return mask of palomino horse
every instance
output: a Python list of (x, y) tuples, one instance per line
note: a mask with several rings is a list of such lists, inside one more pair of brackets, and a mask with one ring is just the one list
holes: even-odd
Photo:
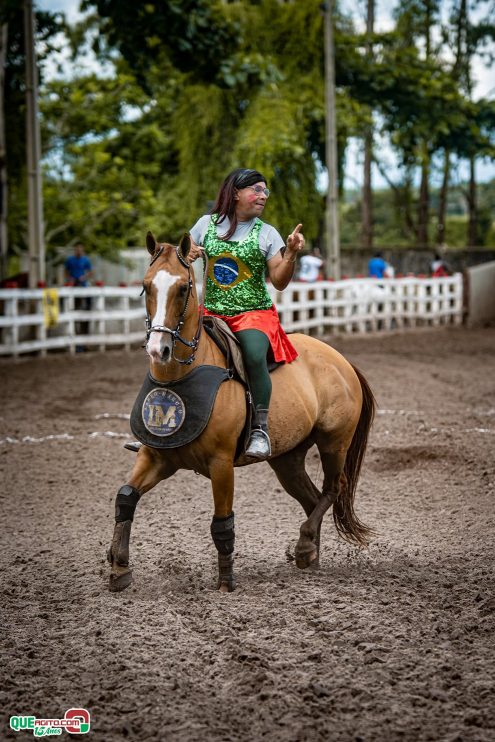
[[(300, 356), (291, 364), (279, 366), (272, 375), (273, 389), (269, 418), (272, 453), (269, 463), (285, 490), (300, 503), (306, 515), (295, 551), (295, 563), (300, 568), (318, 565), (321, 521), (326, 511), (333, 505), (333, 517), (338, 533), (348, 541), (364, 545), (371, 531), (357, 518), (354, 509), (354, 496), (375, 407), (374, 398), (366, 380), (341, 354), (319, 340), (300, 334), (293, 334), (291, 339)], [(117, 494), (115, 530), (108, 556), (111, 565), (110, 590), (122, 590), (130, 584), (129, 543), (134, 510), (140, 497), (180, 469), (195, 470), (211, 480), (214, 508), (211, 532), (218, 554), (219, 575), (218, 586), (221, 592), (233, 591), (235, 585), (233, 571), (234, 533), (234, 467), (256, 462), (239, 455), (238, 443), (244, 429), (246, 414), (245, 388), (237, 380), (229, 378), (219, 386), (208, 423), (198, 437), (184, 445), (164, 450), (145, 445), (140, 448), (130, 478)], [(185, 234), (178, 247), (157, 243), (149, 232), (146, 245), (152, 259), (142, 284), (146, 293), (147, 323), (147, 344), (152, 382), (166, 384), (185, 377), (202, 366), (226, 368), (226, 359), (213, 340), (203, 330), (193, 274), (187, 259), (191, 239)], [(314, 443), (318, 449), (324, 476), (322, 491), (318, 489), (306, 473), (304, 464), (307, 451)]]

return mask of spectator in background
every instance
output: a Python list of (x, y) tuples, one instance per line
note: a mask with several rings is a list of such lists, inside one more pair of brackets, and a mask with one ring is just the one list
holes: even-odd
[(303, 255), (300, 259), (300, 264), (298, 276), (298, 281), (309, 282), (314, 282), (323, 278), (323, 267), (324, 263), (319, 248), (315, 247), (309, 254)]
[(85, 254), (84, 246), (80, 241), (74, 245), (74, 254), (66, 259), (65, 264), (66, 277), (68, 282), (73, 286), (85, 287), (89, 286), (89, 281), (92, 277), (92, 266), (90, 260)]
[(384, 277), (386, 270), (388, 266), (387, 262), (385, 261), (381, 252), (377, 252), (368, 262), (368, 273), (369, 277), (379, 278), (380, 279)]
[[(85, 254), (84, 246), (80, 241), (74, 245), (74, 254), (66, 259), (65, 266), (66, 278), (70, 285), (76, 287), (89, 287), (89, 281), (93, 276), (92, 264), (89, 259)], [(91, 311), (91, 299), (88, 295), (75, 298), (75, 308), (87, 311)], [(81, 322), (76, 324), (76, 334), (89, 335), (90, 327), (90, 322)], [(84, 352), (87, 348), (82, 345), (76, 345), (76, 352)]]
[(449, 268), (445, 261), (441, 257), (438, 253), (436, 253), (430, 265), (432, 277), (444, 277), (449, 275)]

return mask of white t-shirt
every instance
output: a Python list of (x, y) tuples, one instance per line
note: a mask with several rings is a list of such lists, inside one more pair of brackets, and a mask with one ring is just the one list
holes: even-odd
[(305, 255), (300, 258), (299, 274), (298, 275), (300, 281), (313, 282), (318, 280), (320, 270), (323, 265), (323, 260), (317, 256), (309, 255)]
[[(266, 223), (262, 222), (259, 238), (259, 247), (264, 256), (267, 261), (276, 255), (285, 244), (281, 236), (275, 228)], [(208, 214), (201, 217), (191, 229), (190, 234), (196, 244), (203, 246), (205, 236), (212, 216)], [(247, 237), (254, 225), (256, 217), (247, 222), (238, 222), (236, 230), (228, 241), (239, 242), (243, 240)], [(227, 216), (221, 223), (216, 225), (217, 235), (221, 238), (228, 230), (231, 225)]]

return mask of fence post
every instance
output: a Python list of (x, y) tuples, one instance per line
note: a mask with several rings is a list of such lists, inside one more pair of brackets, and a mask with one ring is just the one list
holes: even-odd
[(443, 323), (444, 318), (443, 311), (444, 306), (443, 295), (445, 285), (441, 279), (431, 279), (429, 283), (430, 289), (430, 305), (432, 317), (431, 321), (433, 326), (437, 326)]
[(45, 324), (43, 301), (43, 290), (39, 289), (40, 295), (34, 298), (33, 303), (36, 315), (41, 316), (41, 320), (37, 323), (35, 332), (36, 338), (40, 343), (40, 355), (44, 358), (47, 354), (45, 343), (47, 336), (47, 332)]
[(315, 329), (317, 337), (321, 337), (324, 333), (324, 288), (320, 285), (316, 284), (314, 291), (315, 303), (315, 318), (319, 321)]
[(18, 318), (18, 297), (14, 294), (5, 300), (6, 304), (5, 311), (6, 317), (11, 317), (13, 321), (10, 327), (7, 336), (10, 336), (11, 345), (14, 357), (19, 356), (19, 351), (18, 347), (19, 343), (19, 326), (17, 322)]
[(105, 298), (104, 291), (102, 288), (100, 292), (95, 298), (96, 310), (99, 316), (95, 322), (95, 333), (102, 341), (98, 346), (99, 352), (104, 352), (106, 347), (104, 342), (105, 334)]
[[(123, 311), (124, 315), (123, 320), (123, 331), (126, 338), (129, 338), (130, 330), (130, 321), (128, 316), (130, 307), (129, 297), (126, 295), (121, 297), (121, 307)], [(131, 349), (130, 342), (127, 340), (124, 345), (125, 350), (128, 351)]]

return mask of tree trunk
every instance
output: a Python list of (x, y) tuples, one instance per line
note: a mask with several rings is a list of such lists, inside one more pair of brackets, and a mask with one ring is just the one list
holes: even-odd
[(469, 187), (467, 196), (468, 208), (468, 247), (476, 247), (478, 239), (477, 208), (477, 190), (475, 166), (475, 157), (473, 154), (470, 158), (470, 172)]
[(418, 246), (423, 247), (428, 246), (428, 228), (429, 206), (429, 155), (426, 142), (423, 146), (421, 168), (421, 180), (419, 197), (418, 212), (417, 242)]
[(364, 173), (362, 195), (362, 247), (371, 249), (373, 245), (372, 208), (372, 191), (371, 170), (372, 156), (373, 138), (371, 126), (365, 137), (364, 158)]
[[(371, 122), (365, 134), (364, 145), (364, 166), (363, 179), (362, 202), (362, 247), (371, 249), (373, 245), (373, 221), (372, 186), (371, 169), (373, 158), (373, 126)], [(367, 5), (367, 48), (368, 56), (372, 56), (372, 45), (371, 36), (374, 30), (374, 6), (375, 0), (368, 0)]]
[(443, 176), (439, 197), (438, 220), (436, 242), (438, 246), (445, 244), (446, 238), (446, 220), (447, 198), (450, 174), (450, 152), (445, 149), (445, 158)]
[(337, 127), (335, 113), (336, 108), (335, 101), (335, 67), (334, 18), (334, 0), (328, 0), (325, 6), (324, 21), (325, 78), (326, 140), (325, 156), (328, 173), (328, 186), (326, 200), (326, 234), (327, 238), (326, 251), (326, 275), (339, 281), (341, 272), (340, 245), (338, 210), (338, 198), (339, 194), (338, 179)]
[(7, 225), (8, 203), (7, 171), (6, 150), (5, 113), (5, 76), (6, 58), (8, 35), (8, 28), (7, 24), (3, 24), (0, 29), (0, 280), (5, 279), (7, 275), (8, 265), (7, 257), (8, 253), (8, 232)]
[[(425, 248), (428, 244), (429, 199), (429, 164), (430, 154), (428, 148), (428, 143), (425, 139), (421, 146), (421, 179), (419, 196), (418, 211), (417, 242), (418, 246)], [(433, 14), (433, 10), (431, 2), (427, 1), (425, 7), (425, 58), (427, 62), (430, 58), (431, 54), (431, 29)]]

